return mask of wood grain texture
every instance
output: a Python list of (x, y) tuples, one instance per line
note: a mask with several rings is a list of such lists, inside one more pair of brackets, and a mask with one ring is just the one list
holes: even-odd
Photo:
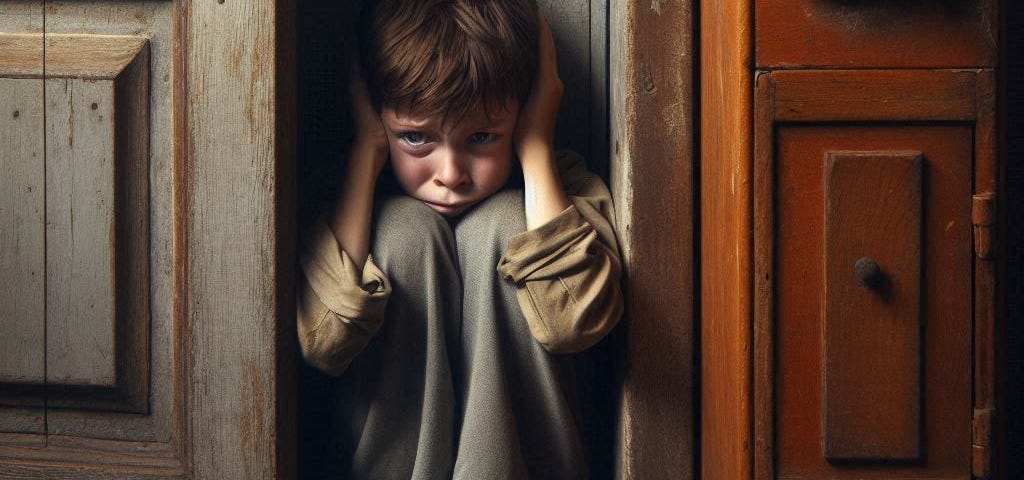
[[(48, 414), (48, 431), (53, 435), (160, 442), (172, 441), (173, 372), (182, 368), (172, 354), (172, 303), (174, 283), (172, 279), (173, 191), (172, 169), (175, 164), (173, 157), (172, 90), (172, 34), (174, 2), (121, 0), (47, 0), (47, 30), (49, 34), (90, 35), (108, 39), (112, 36), (127, 36), (145, 39), (149, 56), (147, 89), (135, 88), (121, 89), (114, 93), (120, 115), (116, 125), (129, 131), (116, 134), (122, 138), (130, 138), (132, 132), (147, 124), (145, 138), (140, 139), (140, 145), (149, 149), (143, 157), (125, 152), (127, 156), (141, 159), (124, 165), (124, 196), (129, 198), (144, 197), (148, 200), (130, 200), (120, 205), (127, 208), (118, 214), (125, 218), (121, 242), (130, 248), (122, 253), (130, 257), (149, 258), (142, 262), (121, 262), (121, 267), (133, 267), (122, 273), (122, 277), (141, 278), (145, 280), (125, 280), (134, 289), (149, 289), (149, 295), (131, 295), (137, 302), (148, 301), (148, 306), (132, 302), (118, 313), (134, 319), (128, 325), (135, 327), (134, 335), (145, 333), (149, 341), (131, 340), (122, 343), (150, 345), (149, 359), (144, 362), (132, 360), (139, 369), (130, 373), (150, 379), (140, 384), (149, 388), (149, 415), (142, 415), (69, 408), (52, 409)], [(75, 398), (59, 392), (66, 406)], [(131, 74), (129, 63), (117, 78)], [(149, 311), (147, 315), (129, 313), (140, 309)], [(137, 83), (126, 79), (121, 86)], [(129, 379), (126, 384), (136, 385), (140, 383)], [(134, 249), (145, 248), (141, 254)]]
[(15, 78), (41, 78), (43, 74), (43, 63), (39, 61), (45, 50), (46, 66), (45, 71), (47, 77), (68, 77), (93, 80), (112, 79), (116, 77), (136, 58), (147, 43), (146, 38), (135, 36), (116, 36), (48, 33), (45, 37), (45, 49), (41, 41), (40, 34), (6, 34), (0, 34), (0, 75)]
[[(135, 55), (110, 80), (47, 78), (47, 142), (48, 146), (47, 193), (47, 264), (47, 327), (48, 405), (53, 407), (91, 409), (148, 413), (149, 371), (149, 173), (149, 46), (144, 40), (141, 47), (132, 49)], [(102, 39), (115, 45), (139, 39), (135, 37), (78, 35), (74, 38)], [(115, 48), (102, 48), (98, 51), (118, 55)]]
[(693, 362), (694, 324), (693, 133), (692, 99), (693, 3), (686, 1), (633, 2), (615, 1), (610, 3), (610, 82), (613, 152), (611, 170), (611, 186), (616, 205), (616, 229), (621, 242), (626, 273), (627, 370), (624, 377), (620, 412), (618, 478), (694, 478), (694, 406), (695, 370)]
[(68, 79), (46, 80), (47, 118), (47, 190), (47, 383), (114, 387), (115, 383), (115, 316), (115, 172), (113, 83), (109, 81), (91, 82)]
[(824, 255), (823, 370), (822, 395), (824, 456), (830, 461), (867, 461), (918, 460), (922, 454), (921, 409), (921, 332), (924, 319), (921, 314), (922, 252), (922, 193), (923, 159), (919, 151), (845, 152), (827, 152), (824, 159)]
[(775, 82), (770, 72), (758, 71), (755, 75), (754, 120), (753, 203), (754, 256), (753, 355), (753, 406), (752, 410), (754, 443), (752, 475), (756, 479), (774, 479), (774, 451), (775, 345), (772, 319), (775, 307), (774, 290), (774, 237), (775, 233), (774, 212), (775, 181), (773, 173), (775, 160), (773, 149), (774, 142)]
[(701, 47), (700, 127), (701, 135), (700, 203), (701, 331), (701, 478), (709, 480), (726, 479), (750, 479), (753, 472), (752, 415), (753, 285), (753, 239), (752, 202), (754, 176), (752, 163), (753, 87), (752, 2), (714, 2), (701, 4), (700, 25)]
[(187, 133), (182, 174), (184, 202), (184, 304), (188, 346), (187, 409), (191, 465), (197, 478), (273, 478), (294, 476), (279, 439), (293, 438), (286, 431), (295, 414), (281, 408), (279, 366), (293, 357), (294, 351), (279, 348), (284, 341), (278, 336), (288, 331), (281, 323), (294, 324), (294, 305), (284, 292), (292, 286), (279, 284), (283, 268), (291, 269), (295, 254), (281, 238), (293, 232), (278, 230), (289, 223), (278, 216), (287, 212), (291, 181), (285, 172), (290, 171), (291, 145), (281, 143), (293, 137), (277, 133), (294, 125), (279, 123), (289, 118), (277, 103), (282, 89), (293, 88), (292, 72), (278, 72), (280, 56), (290, 46), (277, 44), (284, 35), (279, 29), (293, 28), (278, 6), (289, 12), (291, 1), (196, 1), (183, 8), (188, 21), (182, 39), (186, 46)]
[[(999, 256), (997, 244), (995, 254), (986, 259), (976, 258), (974, 264), (974, 412), (988, 412), (989, 420), (999, 428), (1006, 424), (1008, 409), (998, 408), (1001, 399), (996, 398), (997, 385), (1005, 375), (1005, 363), (997, 353), (1006, 346), (996, 332), (1005, 331), (1004, 317), (997, 314), (1001, 302), (998, 271), (1000, 261), (1005, 265), (1007, 261)], [(998, 218), (998, 211), (1006, 209), (998, 194), (1003, 187), (997, 173), (1000, 163), (997, 147), (997, 97), (995, 71), (983, 70), (978, 73), (978, 86), (976, 97), (979, 113), (975, 126), (975, 142), (974, 195), (994, 196), (992, 219)], [(1000, 469), (1000, 462), (993, 462), (993, 453), (1006, 446), (997, 444), (993, 445), (994, 433), (990, 431), (987, 447), (979, 451), (979, 458), (973, 461), (972, 469), (978, 477), (985, 478), (986, 473), (997, 479), (1006, 474)], [(999, 238), (999, 232), (1010, 225), (991, 225), (995, 238)]]
[(998, 26), (996, 19), (998, 0), (902, 2), (846, 1), (788, 1), (756, 0), (756, 26), (757, 66), (762, 68), (833, 67), (944, 68), (994, 66), (997, 58)]
[[(0, 182), (0, 242), (0, 274), (4, 278), (18, 278), (26, 273), (23, 269), (30, 266), (37, 268), (27, 270), (28, 279), (39, 278), (35, 281), (6, 281), (0, 288), (0, 329), (4, 333), (0, 348), (0, 362), (5, 375), (22, 376), (26, 371), (31, 373), (28, 377), (36, 381), (46, 375), (39, 369), (44, 361), (45, 336), (43, 330), (45, 316), (40, 320), (45, 299), (45, 287), (42, 283), (45, 265), (43, 245), (44, 225), (44, 166), (43, 82), (39, 80), (13, 80), (0, 78), (0, 122), (5, 127), (0, 129), (0, 161), (4, 173)], [(42, 408), (44, 400), (42, 393), (27, 397), (25, 390), (6, 384), (0, 387), (0, 432), (25, 432), (36, 434), (45, 432), (45, 412)], [(6, 33), (40, 33), (43, 29), (43, 4), (41, 0), (13, 0), (0, 3), (0, 20)], [(35, 318), (12, 318), (13, 310), (30, 309), (17, 315), (31, 315)], [(42, 435), (28, 435), (36, 446)], [(16, 291), (18, 298), (17, 308), (9, 296)], [(10, 353), (25, 355), (16, 359), (9, 358)], [(22, 241), (39, 242), (34, 245), (22, 244)], [(34, 60), (42, 64), (42, 55)], [(19, 246), (8, 243), (17, 239)], [(25, 407), (9, 407), (21, 403)], [(12, 345), (12, 341), (26, 342)], [(16, 228), (12, 221), (22, 225)], [(11, 331), (21, 332), (8, 336)]]
[(813, 120), (864, 121), (931, 120), (935, 121), (972, 120), (976, 117), (975, 84), (977, 76), (974, 71), (930, 70), (845, 70), (817, 71), (779, 71), (772, 73), (778, 82), (775, 91), (775, 117), (777, 121), (808, 121)]
[[(971, 288), (963, 279), (971, 276), (970, 206), (973, 135), (971, 125), (955, 124), (925, 125), (909, 124), (856, 125), (823, 123), (776, 126), (775, 177), (776, 181), (775, 310), (773, 329), (775, 333), (775, 474), (785, 478), (877, 479), (884, 478), (966, 478), (970, 472), (971, 350)], [(926, 164), (922, 188), (922, 229), (921, 340), (922, 390), (922, 461), (892, 464), (832, 463), (825, 461), (822, 440), (822, 376), (824, 372), (823, 318), (826, 282), (824, 267), (824, 154), (833, 150), (862, 151), (896, 150), (921, 151)], [(873, 350), (862, 352), (864, 358), (875, 354)]]
[(0, 286), (0, 369), (0, 383), (42, 383), (45, 375), (44, 351), (45, 331), (45, 176), (42, 93), (42, 82), (36, 80), (0, 78), (0, 131), (5, 132), (0, 139), (0, 171), (5, 172), (0, 179), (0, 278), (4, 279)]

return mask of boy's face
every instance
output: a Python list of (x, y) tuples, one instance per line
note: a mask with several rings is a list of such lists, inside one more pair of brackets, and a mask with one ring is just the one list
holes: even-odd
[(386, 106), (381, 109), (381, 116), (388, 138), (391, 163), (397, 180), (406, 193), (423, 202), (444, 216), (455, 216), (499, 190), (509, 177), (514, 160), (512, 139), (518, 114), (518, 102), (510, 101), (503, 107), (490, 108), (489, 113), (480, 105), (460, 121), (444, 125), (442, 115), (426, 116), (395, 110)]

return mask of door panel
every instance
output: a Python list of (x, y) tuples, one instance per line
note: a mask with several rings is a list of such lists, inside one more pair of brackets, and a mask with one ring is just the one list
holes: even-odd
[(43, 82), (41, 78), (26, 78), (25, 70), (41, 71), (43, 62), (42, 30), (44, 25), (42, 0), (17, 0), (0, 3), (0, 15), (11, 35), (0, 39), (0, 133), (0, 195), (0, 278), (5, 279), (0, 285), (0, 352), (0, 438), (29, 445), (40, 444), (43, 440), (37, 435), (45, 432), (44, 396), (41, 388), (45, 375), (45, 326), (43, 321), (45, 309), (45, 268), (44, 219), (45, 199)]
[[(776, 244), (775, 263), (776, 387), (775, 420), (778, 476), (792, 478), (891, 478), (895, 474), (936, 478), (963, 478), (969, 474), (971, 390), (971, 208), (973, 129), (968, 125), (901, 126), (873, 125), (781, 126), (776, 134)], [(891, 298), (881, 302), (854, 290), (857, 302), (828, 306), (829, 291), (856, 282), (853, 258), (866, 249), (877, 253), (882, 270), (905, 270), (889, 276)], [(916, 155), (873, 156), (876, 165), (859, 165), (860, 171), (826, 179), (826, 168), (838, 150), (850, 152), (921, 151), (920, 230), (915, 230), (914, 174), (891, 164), (913, 165)], [(847, 184), (839, 187), (875, 197), (878, 207), (866, 217), (858, 218), (856, 209), (871, 209), (870, 203), (826, 205), (839, 181), (861, 180), (870, 169), (887, 174), (871, 183)], [(847, 230), (847, 253), (825, 243), (838, 225)], [(865, 416), (856, 421), (840, 422), (830, 412)], [(835, 273), (827, 269), (827, 259), (846, 255)], [(864, 237), (880, 237), (875, 246), (848, 233), (858, 229)], [(921, 267), (916, 266), (914, 250), (920, 240)], [(829, 226), (826, 217), (838, 215), (837, 207), (847, 207)], [(920, 282), (920, 315), (914, 290)], [(909, 250), (899, 255), (878, 250)]]
[(824, 305), (822, 321), (823, 338), (823, 439), (826, 460), (834, 461), (917, 460), (921, 457), (921, 341), (921, 299), (922, 153), (918, 151), (829, 151), (824, 154)]
[[(19, 279), (0, 288), (0, 478), (263, 478), (292, 476), (289, 387), (293, 324), (289, 274), (293, 252), (290, 236), (291, 177), (285, 160), (291, 161), (291, 65), (277, 54), (291, 47), (288, 1), (204, 2), (185, 0), (89, 0), (45, 1), (10, 0), (0, 5), (0, 167), (16, 174), (0, 178), (0, 274)], [(229, 225), (225, 218), (246, 220)]]

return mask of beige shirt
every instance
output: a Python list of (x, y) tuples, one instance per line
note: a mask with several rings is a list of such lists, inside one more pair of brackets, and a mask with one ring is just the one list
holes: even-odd
[[(516, 286), (517, 299), (533, 336), (551, 353), (570, 353), (584, 350), (603, 338), (617, 323), (623, 309), (620, 281), (621, 263), (614, 231), (613, 205), (607, 188), (601, 179), (586, 169), (582, 157), (570, 152), (562, 152), (557, 156), (561, 181), (572, 204), (555, 218), (537, 228), (512, 236), (497, 266), (498, 273)], [(304, 276), (297, 299), (298, 333), (302, 352), (307, 361), (330, 374), (341, 374), (375, 334), (385, 320), (385, 311), (391, 288), (387, 277), (369, 256), (362, 271), (357, 271), (351, 258), (339, 246), (326, 222), (321, 217), (314, 225), (311, 239), (302, 247), (300, 261)]]

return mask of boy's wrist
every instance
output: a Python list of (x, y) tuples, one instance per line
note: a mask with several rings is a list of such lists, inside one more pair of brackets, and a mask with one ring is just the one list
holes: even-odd
[(528, 169), (537, 164), (547, 165), (554, 162), (554, 149), (549, 141), (539, 140), (525, 141), (519, 146), (517, 154), (524, 169)]

